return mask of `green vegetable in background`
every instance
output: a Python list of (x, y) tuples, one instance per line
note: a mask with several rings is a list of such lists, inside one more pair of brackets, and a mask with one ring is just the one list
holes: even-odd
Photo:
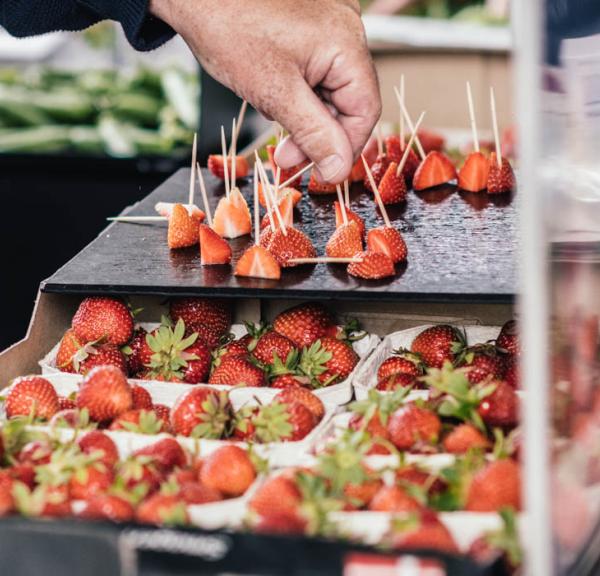
[(177, 114), (182, 123), (190, 130), (194, 130), (197, 126), (199, 116), (198, 105), (198, 96), (197, 92), (181, 71), (175, 69), (171, 69), (164, 72), (161, 76), (161, 82), (164, 93), (167, 100)]
[(0, 133), (0, 153), (48, 153), (62, 151), (69, 143), (69, 131), (67, 127), (49, 125), (15, 130), (2, 130)]

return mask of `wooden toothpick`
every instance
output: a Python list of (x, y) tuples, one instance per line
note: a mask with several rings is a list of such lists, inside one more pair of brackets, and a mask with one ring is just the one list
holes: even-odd
[(315, 163), (314, 162), (310, 162), (310, 163), (302, 168), (291, 177), (283, 183), (279, 185), (279, 189), (282, 189), (287, 187), (299, 177), (301, 176), (307, 171), (314, 167)]
[(348, 220), (345, 207), (344, 200), (342, 194), (341, 186), (337, 183), (336, 188), (337, 194), (344, 225), (348, 225)]
[(232, 162), (231, 173), (231, 187), (234, 188), (236, 187), (236, 140), (235, 136), (236, 132), (236, 120), (237, 119), (233, 118), (232, 123), (232, 132), (231, 155)]
[(391, 228), (391, 223), (388, 216), (387, 212), (381, 198), (378, 188), (376, 184), (370, 168), (363, 154), (361, 156), (369, 181), (371, 185), (379, 207), (383, 217), (386, 226)]
[[(404, 116), (401, 107), (399, 107), (400, 116), (399, 123), (399, 132), (400, 144), (401, 150), (405, 146), (405, 125)], [(405, 103), (405, 77), (402, 73), (400, 80), (400, 97), (402, 102)]]
[[(397, 88), (398, 87), (394, 87), (395, 94), (401, 109), (402, 113), (411, 132), (414, 131), (414, 126), (405, 105)], [(417, 134), (415, 141), (419, 154), (423, 160), (426, 155), (423, 147)]]
[(350, 206), (349, 187), (349, 181), (346, 179), (344, 182), (344, 192), (346, 208), (350, 210)]
[(207, 193), (200, 165), (198, 163), (196, 164), (198, 183), (199, 183), (204, 209), (209, 226), (212, 227), (213, 222), (212, 217), (211, 210), (209, 205)]
[(294, 264), (307, 264), (330, 263), (338, 263), (342, 264), (355, 263), (362, 262), (363, 259), (359, 257), (315, 257), (313, 258), (297, 258), (289, 259), (287, 262)]
[(244, 121), (248, 103), (245, 99), (241, 105), (238, 115), (236, 123), (236, 127), (235, 136), (230, 145), (229, 154), (233, 148), (235, 142), (235, 148), (237, 151), (237, 143), (242, 126)]
[(255, 162), (254, 169), (254, 207), (255, 241), (255, 246), (259, 246), (260, 234), (260, 212), (258, 192), (258, 167)]
[(255, 151), (255, 166), (258, 170), (258, 172), (263, 191), (267, 212), (268, 219), (270, 224), (271, 230), (275, 231), (275, 226), (272, 211), (270, 199), (270, 195), (268, 192), (268, 183), (263, 177), (263, 175), (259, 165), (260, 159), (256, 150)]
[(123, 222), (134, 223), (155, 222), (168, 221), (168, 218), (164, 216), (120, 216), (116, 217), (111, 217), (107, 218), (108, 221)]
[(194, 205), (195, 181), (196, 160), (197, 152), (197, 133), (194, 133), (192, 152), (191, 166), (191, 170), (189, 186), (189, 192), (188, 205)]
[(226, 195), (227, 199), (229, 199), (230, 191), (229, 177), (228, 162), (228, 158), (226, 142), (225, 133), (223, 125), (221, 125), (221, 133), (222, 155), (224, 163), (224, 175), (225, 179)]
[(397, 178), (402, 172), (408, 159), (413, 143), (416, 137), (417, 132), (427, 112), (423, 111), (420, 116), (416, 124), (402, 156), (401, 160), (397, 168), (396, 174)]
[(495, 96), (493, 87), (490, 87), (490, 97), (491, 111), (495, 144), (498, 167), (502, 167), (502, 157), (499, 134), (497, 118)]
[[(262, 176), (263, 186), (263, 191), (265, 198), (270, 197), (271, 206), (271, 210), (275, 212), (281, 229), (284, 235), (287, 236), (287, 230), (276, 200), (271, 194), (271, 188), (264, 166), (260, 158), (257, 153), (256, 156), (258, 163), (258, 169)], [(273, 230), (275, 230), (273, 225)]]
[(472, 95), (471, 86), (468, 80), (466, 84), (469, 113), (471, 127), (472, 131), (473, 143), (475, 152), (479, 152), (480, 150), (476, 122), (473, 99)]

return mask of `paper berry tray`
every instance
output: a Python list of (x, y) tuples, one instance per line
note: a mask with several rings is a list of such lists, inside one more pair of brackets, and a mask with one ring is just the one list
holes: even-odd
[[(370, 334), (352, 344), (360, 359), (356, 367), (345, 381), (323, 388), (314, 390), (315, 394), (320, 397), (322, 401), (339, 406), (347, 403), (352, 399), (353, 391), (352, 382), (365, 361), (376, 348), (380, 341), (379, 336)], [(130, 378), (130, 382), (146, 386), (150, 384), (158, 390), (177, 390), (179, 394), (191, 389), (194, 385), (179, 383), (169, 383), (153, 380), (142, 380)], [(39, 363), (43, 375), (62, 374), (55, 362), (60, 343), (59, 341)], [(261, 401), (271, 398), (269, 387), (252, 389), (254, 396)], [(245, 325), (241, 324), (234, 324), (230, 330), (236, 339), (244, 336), (247, 332)], [(150, 332), (159, 325), (155, 323), (142, 323), (138, 325)], [(242, 389), (231, 386), (219, 385), (209, 385), (216, 389), (225, 390)], [(167, 403), (163, 400), (157, 400), (162, 403)]]
[[(256, 453), (268, 461), (270, 467), (295, 466), (307, 455), (313, 452), (316, 441), (322, 434), (338, 407), (325, 402), (325, 414), (322, 420), (305, 438), (299, 441), (265, 443), (253, 445)], [(114, 439), (118, 446), (128, 453), (151, 444), (164, 437), (173, 437), (192, 454), (207, 455), (225, 444), (235, 444), (241, 447), (248, 447), (248, 443), (227, 439), (220, 440), (208, 439), (198, 439), (164, 433), (149, 435), (125, 431), (110, 431), (105, 432)], [(182, 392), (169, 383), (140, 381), (139, 385), (145, 388), (150, 394), (154, 403), (161, 403), (171, 407)], [(67, 396), (76, 391), (83, 377), (79, 375), (56, 373), (43, 375), (54, 387), (59, 395)], [(228, 391), (231, 404), (236, 410), (243, 406), (258, 404), (254, 388), (235, 388)], [(56, 433), (66, 440), (75, 432), (70, 428), (56, 428)], [(265, 389), (262, 400), (267, 402), (280, 391), (276, 389)], [(188, 386), (184, 393), (192, 386)], [(5, 419), (4, 412), (1, 419)], [(47, 425), (43, 429), (50, 429)]]
[[(377, 371), (381, 363), (389, 357), (395, 349), (402, 348), (409, 349), (415, 337), (433, 324), (428, 324), (392, 333), (386, 336), (358, 369), (353, 381), (354, 391), (357, 399), (361, 400), (367, 398), (369, 391), (377, 387)], [(465, 326), (455, 325), (466, 332), (468, 345), (487, 342), (496, 338), (500, 331), (500, 327), (472, 325)], [(418, 390), (411, 393), (411, 396), (415, 398), (428, 396), (428, 392)]]

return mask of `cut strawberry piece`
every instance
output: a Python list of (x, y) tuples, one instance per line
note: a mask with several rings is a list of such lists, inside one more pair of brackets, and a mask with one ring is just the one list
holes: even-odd
[[(155, 204), (155, 210), (158, 214), (167, 218), (170, 218), (174, 207), (177, 203), (163, 202), (159, 202)], [(182, 206), (187, 210), (189, 215), (196, 218), (201, 222), (205, 220), (205, 213), (201, 209), (196, 206), (192, 204), (183, 204)]]
[(439, 134), (434, 132), (421, 129), (417, 133), (422, 146), (425, 152), (428, 153), (432, 151), (439, 151), (443, 150), (445, 143), (445, 137)]
[(420, 165), (415, 174), (413, 180), (413, 187), (415, 191), (423, 190), (447, 183), (457, 178), (456, 170), (450, 159), (441, 152), (431, 151), (426, 157)]
[(316, 252), (309, 238), (302, 232), (295, 228), (287, 228), (285, 236), (282, 230), (276, 230), (272, 235), (269, 244), (268, 249), (275, 258), (281, 267), (289, 267), (297, 265), (289, 262), (290, 259), (299, 258), (312, 258), (316, 256)]
[(358, 252), (362, 251), (362, 239), (359, 227), (357, 223), (350, 220), (348, 224), (344, 224), (336, 229), (326, 245), (325, 251), (327, 256), (332, 257), (351, 257)]
[[(374, 180), (378, 187), (390, 163), (390, 160), (388, 156), (384, 154), (378, 156), (374, 162), (370, 167), (371, 172)], [(370, 182), (369, 178), (365, 174), (364, 181), (364, 185), (367, 190), (373, 192)]]
[[(296, 206), (302, 197), (302, 192), (294, 188), (287, 187), (278, 191), (278, 195), (280, 199), (281, 199), (291, 195), (292, 205)], [(258, 192), (259, 202), (262, 207), (266, 208), (267, 206), (262, 187), (262, 183), (258, 183)]]
[(406, 244), (400, 232), (392, 227), (381, 226), (369, 231), (367, 235), (367, 248), (370, 252), (381, 253), (386, 255), (395, 263), (406, 260), (407, 256), (407, 249)]
[(499, 168), (496, 153), (492, 152), (489, 159), (489, 171), (487, 185), (488, 194), (499, 194), (513, 191), (516, 183), (514, 173), (511, 165), (507, 158), (502, 157), (502, 166)]
[(311, 173), (310, 180), (308, 186), (308, 192), (315, 195), (322, 194), (332, 194), (336, 193), (336, 185), (331, 183), (323, 182), (318, 181), (314, 171), (314, 169)]
[(233, 188), (230, 193), (229, 198), (225, 197), (221, 198), (214, 213), (213, 222), (213, 230), (222, 237), (231, 239), (250, 234), (252, 230), (251, 216), (246, 201), (238, 188)]
[(354, 255), (363, 259), (359, 262), (353, 262), (349, 264), (347, 270), (349, 275), (365, 279), (379, 279), (396, 275), (393, 261), (385, 254), (367, 251), (363, 251)]
[(232, 252), (231, 248), (226, 240), (225, 240), (207, 225), (201, 224), (199, 234), (201, 261), (201, 265), (220, 265), (231, 263)]
[[(224, 180), (224, 163), (222, 155), (210, 155), (207, 162), (207, 166), (210, 172), (219, 179)], [(236, 178), (245, 178), (249, 173), (249, 166), (245, 157), (240, 156), (236, 156)], [(227, 164), (230, 175), (232, 171), (232, 160), (230, 156), (227, 159)]]
[(458, 188), (471, 192), (479, 192), (486, 189), (487, 185), (489, 169), (489, 163), (487, 158), (480, 152), (472, 152), (466, 159), (464, 164), (458, 174)]
[[(308, 164), (308, 160), (307, 160), (297, 165), (286, 169), (280, 168), (280, 182), (282, 183), (286, 182)], [(274, 158), (275, 146), (267, 144), (266, 149), (268, 155), (272, 173), (275, 174), (278, 166)], [(302, 174), (289, 184), (291, 188), (298, 188), (301, 186)]]
[(235, 270), (235, 275), (276, 280), (280, 279), (281, 275), (281, 270), (279, 265), (271, 253), (261, 246), (253, 246), (246, 250), (238, 261)]
[[(400, 139), (398, 135), (391, 135), (386, 138), (385, 142), (387, 154), (390, 160), (399, 164), (405, 151), (406, 143), (402, 143), (402, 147), (400, 144)], [(404, 167), (402, 173), (407, 184), (411, 184), (415, 173), (420, 163), (419, 158), (413, 149), (411, 148)]]
[(379, 192), (383, 203), (387, 205), (403, 202), (406, 200), (407, 192), (405, 180), (401, 173), (398, 177), (396, 174), (398, 166), (396, 162), (391, 162), (388, 167), (378, 186)]
[(198, 244), (199, 235), (198, 233), (200, 222), (198, 218), (189, 215), (188, 211), (180, 204), (174, 204), (168, 226), (168, 245), (170, 249), (175, 249), (189, 247)]
[[(346, 208), (346, 214), (348, 221), (352, 221), (357, 223), (362, 238), (364, 237), (365, 231), (365, 224), (362, 218), (357, 214)], [(338, 201), (335, 201), (334, 205), (335, 207), (336, 223), (336, 227), (341, 227), (344, 223), (341, 207)]]
[[(287, 195), (281, 199), (278, 206), (284, 223), (286, 227), (293, 227), (293, 199), (291, 195)], [(261, 230), (270, 225), (270, 220), (268, 214), (265, 214), (261, 222)], [(280, 224), (278, 216), (273, 212), (272, 216), (276, 230), (280, 228)]]

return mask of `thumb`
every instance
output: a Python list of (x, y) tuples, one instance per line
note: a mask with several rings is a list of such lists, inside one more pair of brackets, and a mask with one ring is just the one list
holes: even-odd
[(307, 157), (315, 163), (319, 174), (324, 181), (340, 182), (346, 178), (350, 172), (353, 164), (353, 153), (351, 144), (344, 129), (325, 104), (305, 81), (302, 77), (297, 76), (290, 82), (289, 77), (284, 96), (273, 101), (271, 106), (266, 106), (266, 112), (276, 119), (289, 133), (290, 137), (279, 146), (276, 153), (276, 162), (283, 168), (289, 168), (299, 163)]

